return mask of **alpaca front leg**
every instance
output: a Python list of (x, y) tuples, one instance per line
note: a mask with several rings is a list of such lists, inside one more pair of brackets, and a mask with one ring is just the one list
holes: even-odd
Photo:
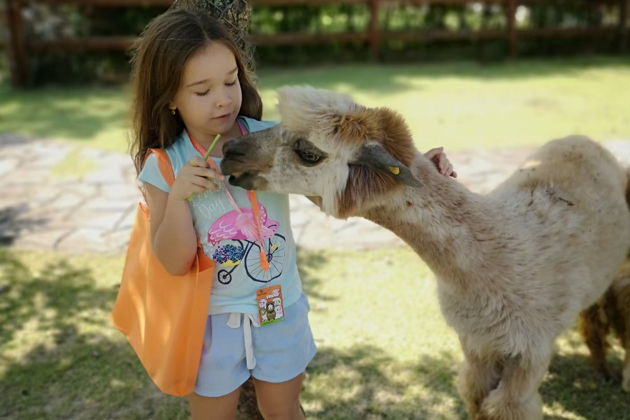
[(542, 400), (538, 390), (549, 365), (550, 353), (542, 357), (538, 354), (535, 361), (521, 357), (510, 357), (506, 359), (498, 387), (492, 391), (482, 403), (478, 420), (539, 420), (543, 418), (542, 411)]
[(500, 371), (496, 362), (485, 361), (473, 354), (464, 350), (465, 360), (460, 368), (458, 382), (458, 390), (460, 395), (464, 401), (468, 412), (471, 418), (476, 418), (482, 402), (491, 391), (498, 385), (500, 377)]
[(591, 355), (591, 360), (596, 371), (607, 381), (611, 381), (611, 375), (607, 367), (606, 354), (607, 345), (606, 338), (609, 328), (608, 324), (604, 320), (603, 310), (604, 300), (600, 300), (599, 302), (594, 304), (585, 310), (580, 314), (579, 327), (580, 332), (583, 337)]

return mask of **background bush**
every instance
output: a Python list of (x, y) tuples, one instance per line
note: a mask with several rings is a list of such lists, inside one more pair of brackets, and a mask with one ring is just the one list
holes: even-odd
[[(149, 21), (165, 9), (158, 7), (84, 7), (73, 5), (44, 5), (32, 2), (25, 11), (27, 36), (36, 39), (60, 39), (66, 37), (105, 36), (113, 35), (130, 36), (138, 35)], [(486, 29), (504, 30), (506, 26), (504, 8), (495, 4), (446, 5), (436, 4), (410, 5), (403, 2), (391, 2), (381, 5), (379, 24), (381, 31), (476, 31)], [(255, 6), (252, 20), (252, 35), (270, 35), (282, 33), (303, 32), (325, 34), (352, 32), (366, 33), (369, 24), (370, 14), (367, 4), (328, 4), (330, 5)], [(88, 52), (74, 53), (46, 52), (31, 56), (32, 82), (38, 84), (48, 82), (125, 81), (128, 74), (128, 54), (120, 52)], [(518, 7), (517, 24), (519, 28), (572, 28), (615, 27), (618, 23), (618, 2), (555, 0)], [(382, 39), (379, 58), (386, 62), (462, 59), (496, 60), (507, 56), (507, 43), (505, 39), (474, 41), (466, 40), (425, 42)], [(371, 56), (367, 42), (350, 42), (332, 41), (314, 45), (286, 46), (257, 46), (256, 56), (259, 65), (305, 65), (328, 63), (367, 61)], [(519, 39), (519, 54), (526, 56), (564, 55), (586, 53), (613, 53), (619, 50), (617, 36), (595, 38)]]

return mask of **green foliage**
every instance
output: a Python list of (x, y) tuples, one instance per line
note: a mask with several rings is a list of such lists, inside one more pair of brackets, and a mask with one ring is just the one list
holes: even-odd
[(5, 55), (5, 51), (0, 51), (0, 86), (4, 85), (8, 82), (10, 77), (9, 68), (8, 57), (6, 53)]
[[(101, 36), (135, 36), (140, 34), (147, 23), (165, 9), (158, 7), (79, 7), (75, 5), (44, 5), (30, 4), (27, 36), (39, 39), (60, 39), (70, 37)], [(412, 4), (389, 2), (381, 4), (378, 25), (383, 33), (406, 31), (428, 35), (436, 31), (467, 33), (487, 29), (502, 31), (506, 28), (505, 9), (499, 4), (476, 3), (467, 5), (447, 4)], [(369, 25), (370, 13), (367, 3), (341, 4), (274, 6), (257, 5), (253, 8), (251, 36), (290, 33), (307, 33), (328, 36), (343, 33), (366, 33)], [(39, 84), (48, 82), (81, 83), (95, 80), (108, 82), (125, 80), (129, 70), (128, 55), (122, 52), (72, 53), (41, 52), (31, 57), (32, 83)], [(481, 40), (439, 40), (418, 42), (412, 39), (389, 40), (384, 35), (379, 49), (380, 59), (387, 61), (417, 61), (471, 58), (485, 60), (494, 60), (507, 56), (507, 43), (505, 38)], [(519, 8), (517, 24), (520, 29), (543, 28), (576, 28), (616, 26), (618, 18), (618, 9), (595, 2), (583, 2), (572, 0), (556, 0), (544, 2), (535, 2)], [(262, 65), (301, 65), (317, 63), (334, 63), (371, 60), (367, 40), (351, 42), (331, 39), (319, 43), (300, 45), (258, 45), (256, 56)], [(585, 39), (576, 37), (546, 39), (519, 39), (519, 53), (526, 56), (557, 55), (598, 52), (603, 53), (618, 52), (618, 38), (614, 36)]]
[[(82, 7), (75, 5), (47, 5), (35, 4), (30, 6), (30, 18), (27, 26), (28, 38), (53, 40), (68, 38), (117, 36), (136, 36), (140, 34), (148, 22), (164, 10), (160, 7)], [(48, 82), (58, 82), (68, 84), (77, 84), (93, 81), (120, 83), (128, 78), (129, 68), (129, 56), (126, 52), (80, 51), (71, 52), (57, 51), (46, 51), (31, 55), (29, 64), (31, 68), (31, 83), (36, 85)]]
[(42, 85), (50, 82), (67, 85), (78, 85), (98, 82), (102, 84), (119, 84), (128, 80), (130, 69), (127, 54), (118, 52), (90, 52), (72, 53), (57, 51), (42, 52), (31, 60), (30, 85)]

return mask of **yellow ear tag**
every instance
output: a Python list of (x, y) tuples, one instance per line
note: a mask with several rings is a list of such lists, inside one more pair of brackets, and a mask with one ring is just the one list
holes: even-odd
[(398, 167), (391, 166), (387, 168), (389, 169), (389, 170), (392, 174), (397, 175), (400, 173), (400, 168)]

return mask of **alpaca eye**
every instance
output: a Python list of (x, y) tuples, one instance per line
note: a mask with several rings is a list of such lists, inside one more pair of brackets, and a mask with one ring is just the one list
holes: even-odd
[(320, 163), (327, 155), (316, 147), (311, 143), (307, 140), (300, 138), (294, 144), (294, 150), (300, 159), (302, 163), (308, 166), (314, 166)]
[(319, 161), (320, 160), (320, 156), (311, 151), (307, 151), (300, 150), (298, 153), (301, 159), (306, 162), (309, 163), (315, 163)]

